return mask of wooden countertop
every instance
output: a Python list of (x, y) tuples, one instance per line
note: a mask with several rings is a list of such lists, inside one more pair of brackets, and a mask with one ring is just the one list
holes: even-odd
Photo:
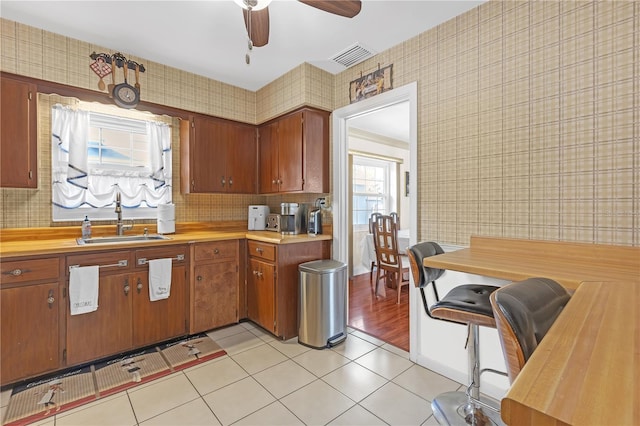
[(515, 281), (533, 277), (546, 277), (557, 281), (567, 288), (575, 291), (570, 301), (517, 377), (502, 402), (501, 416), (508, 425), (637, 425), (640, 421), (640, 308), (640, 247), (481, 237), (472, 237), (470, 248), (426, 258), (423, 265)]
[(501, 404), (501, 416), (508, 425), (637, 425), (640, 421), (640, 282), (585, 282), (580, 285), (565, 308), (517, 377)]
[(424, 260), (424, 266), (453, 270), (515, 281), (533, 277), (545, 277), (555, 280), (568, 289), (575, 290), (582, 281), (635, 281), (640, 279), (640, 247), (620, 246), (549, 241), (512, 239), (472, 236), (470, 248), (430, 257)]
[[(224, 226), (213, 224), (188, 223), (176, 227), (176, 233), (165, 235), (171, 239), (120, 243), (109, 243), (79, 246), (76, 241), (80, 233), (80, 227), (70, 227), (7, 229), (2, 229), (2, 240), (0, 244), (0, 257), (4, 259), (15, 257), (38, 255), (76, 253), (116, 249), (126, 249), (191, 243), (235, 239), (247, 239), (276, 244), (293, 244), (314, 241), (333, 240), (331, 233), (314, 236), (305, 234), (289, 235), (267, 231), (248, 231), (235, 223)], [(93, 226), (93, 236), (99, 236), (114, 235), (115, 225)], [(155, 225), (138, 225), (124, 235), (142, 235), (144, 227), (148, 227), (151, 234), (155, 232)]]

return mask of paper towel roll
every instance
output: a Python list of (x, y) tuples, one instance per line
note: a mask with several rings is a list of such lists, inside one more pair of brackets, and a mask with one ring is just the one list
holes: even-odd
[(171, 203), (169, 204), (158, 204), (157, 221), (157, 233), (162, 234), (175, 233), (175, 205)]

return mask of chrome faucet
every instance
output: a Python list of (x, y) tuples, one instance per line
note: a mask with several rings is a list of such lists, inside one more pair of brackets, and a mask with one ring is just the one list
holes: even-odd
[(121, 195), (119, 192), (118, 192), (116, 195), (116, 202), (115, 213), (117, 214), (116, 233), (117, 236), (123, 236), (125, 230), (129, 230), (133, 228), (133, 224), (129, 225), (124, 225), (122, 219)]

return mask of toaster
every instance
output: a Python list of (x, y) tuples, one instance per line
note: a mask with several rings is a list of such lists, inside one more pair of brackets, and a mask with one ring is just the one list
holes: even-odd
[(281, 228), (280, 224), (280, 220), (281, 218), (279, 214), (268, 214), (266, 223), (265, 230), (269, 231), (280, 232)]

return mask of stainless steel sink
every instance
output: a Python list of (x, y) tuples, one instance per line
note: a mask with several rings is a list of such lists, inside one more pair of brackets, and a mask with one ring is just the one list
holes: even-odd
[(86, 239), (80, 238), (76, 239), (78, 245), (96, 244), (119, 243), (124, 243), (139, 242), (159, 240), (168, 240), (172, 238), (163, 235), (155, 234), (150, 234), (148, 235), (133, 235), (117, 236), (95, 237)]

